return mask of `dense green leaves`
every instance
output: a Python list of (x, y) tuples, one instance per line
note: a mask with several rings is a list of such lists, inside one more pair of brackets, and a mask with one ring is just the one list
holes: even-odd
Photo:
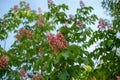
[[(79, 8), (77, 9), (75, 14), (71, 17), (66, 13), (65, 12), (69, 9), (67, 5), (63, 4), (59, 5), (53, 4), (55, 3), (48, 4), (48, 7), (49, 11), (40, 13), (38, 13), (35, 11), (30, 9), (30, 7), (26, 2), (22, 1), (20, 5), (10, 9), (10, 10), (6, 15), (5, 13), (4, 19), (0, 19), (0, 40), (4, 40), (7, 39), (9, 32), (14, 32), (16, 38), (10, 49), (8, 51), (4, 50), (0, 45), (0, 59), (3, 55), (7, 56), (8, 64), (8, 68), (3, 68), (3, 63), (2, 66), (0, 61), (0, 79), (4, 79), (4, 75), (6, 77), (5, 79), (11, 80), (18, 80), (23, 77), (23, 75), (28, 79), (32, 79), (38, 74), (38, 70), (42, 72), (38, 75), (43, 77), (39, 79), (46, 80), (91, 80), (94, 78), (102, 80), (106, 80), (109, 79), (114, 80), (120, 73), (119, 69), (120, 70), (119, 66), (120, 56), (118, 56), (119, 52), (119, 51), (116, 50), (119, 49), (120, 43), (119, 45), (120, 39), (116, 37), (116, 33), (120, 30), (118, 21), (115, 19), (113, 22), (113, 29), (110, 29), (93, 31), (88, 25), (95, 24), (95, 21), (98, 19), (96, 15), (91, 13), (93, 9), (92, 7), (87, 7)], [(47, 35), (50, 33), (54, 34), (58, 33), (59, 31), (65, 39), (60, 38), (61, 41), (54, 36), (49, 38)], [(96, 42), (100, 42), (98, 44), (93, 51), (90, 52), (86, 49), (88, 48), (92, 45), (98, 43)], [(66, 46), (65, 47), (65, 44), (63, 48), (59, 48), (64, 44), (65, 40), (70, 44)], [(26, 71), (22, 72), (20, 71), (23, 67)], [(54, 38), (53, 42), (49, 41), (53, 39)], [(59, 50), (54, 51), (54, 48)], [(117, 48), (114, 51), (113, 48)], [(60, 45), (60, 42), (64, 42), (62, 43)], [(27, 76), (24, 75), (27, 74)]]

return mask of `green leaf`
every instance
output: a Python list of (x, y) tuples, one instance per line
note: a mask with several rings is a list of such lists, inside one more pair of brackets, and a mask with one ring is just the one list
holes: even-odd
[(69, 52), (65, 51), (66, 52), (62, 52), (62, 55), (65, 59), (66, 61), (69, 56), (70, 55)]
[(87, 57), (83, 57), (80, 59), (82, 59), (84, 64), (87, 65), (89, 64), (88, 58)]
[(59, 79), (62, 80), (67, 80), (67, 78), (69, 75), (67, 71), (61, 71), (58, 75)]

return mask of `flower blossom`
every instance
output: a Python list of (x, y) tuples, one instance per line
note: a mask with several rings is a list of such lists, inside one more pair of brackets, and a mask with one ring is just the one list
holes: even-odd
[(75, 16), (71, 14), (69, 14), (69, 18), (75, 19), (74, 18)]
[(21, 40), (22, 36), (20, 34), (16, 34), (16, 38), (19, 40)]
[(39, 7), (38, 10), (39, 13), (42, 13), (42, 8)]
[(79, 26), (81, 29), (82, 25), (82, 22), (78, 21), (77, 20), (76, 25)]
[(27, 31), (23, 28), (22, 27), (19, 31), (20, 33), (25, 34), (26, 32)]
[(36, 26), (40, 26), (43, 25), (44, 21), (43, 17), (41, 16), (40, 15), (39, 19), (36, 24), (38, 25)]
[(20, 40), (22, 39), (22, 35), (26, 35), (28, 38), (32, 38), (33, 36), (33, 35), (32, 31), (28, 30), (26, 30), (23, 28), (22, 28), (19, 30), (20, 34), (16, 34), (16, 38), (19, 40)]
[(108, 29), (112, 29), (112, 25), (110, 24), (108, 24), (107, 27)]
[(32, 38), (33, 36), (32, 31), (28, 30), (26, 30), (26, 34), (28, 38)]
[(117, 76), (117, 80), (120, 80), (120, 76)]
[(67, 47), (68, 46), (69, 46), (68, 42), (67, 42), (61, 33), (57, 33), (55, 37), (52, 33), (48, 34), (47, 35), (47, 39), (51, 47), (55, 53), (59, 51), (60, 50), (61, 50)]
[(21, 78), (22, 80), (26, 80), (28, 78), (28, 74), (27, 74), (25, 69), (23, 67), (20, 71)]
[(96, 80), (96, 78), (92, 78), (92, 80)]
[(20, 72), (20, 75), (26, 77), (28, 76), (25, 69), (23, 67)]
[(30, 9), (30, 5), (29, 2), (26, 6), (27, 9)]
[(32, 38), (33, 34), (32, 35), (32, 31), (28, 30), (26, 30), (23, 28), (22, 27), (19, 31), (21, 32), (19, 33), (26, 34), (28, 38)]
[(36, 75), (33, 76), (31, 80), (41, 80), (42, 78), (42, 76), (41, 71), (38, 71)]
[(3, 55), (0, 59), (0, 69), (3, 68), (7, 68), (8, 66), (8, 60), (7, 56)]
[(85, 5), (82, 0), (80, 0), (80, 6), (81, 8), (85, 7)]
[(98, 22), (98, 30), (106, 30), (113, 29), (113, 28), (112, 24), (108, 22), (108, 21), (101, 18), (100, 18)]
[(14, 11), (17, 12), (18, 10), (18, 5), (15, 5), (14, 7)]
[(47, 34), (47, 39), (51, 47), (55, 53), (58, 52), (57, 44), (57, 40), (55, 36), (51, 33), (49, 34)]
[(70, 45), (68, 43), (62, 34), (61, 33), (57, 33), (56, 37), (58, 41), (58, 44), (57, 44), (60, 49), (64, 48)]
[(53, 1), (52, 0), (48, 0), (48, 5), (52, 5), (53, 3)]
[(105, 23), (103, 19), (101, 18), (100, 17), (98, 24), (98, 29), (101, 30), (105, 30)]

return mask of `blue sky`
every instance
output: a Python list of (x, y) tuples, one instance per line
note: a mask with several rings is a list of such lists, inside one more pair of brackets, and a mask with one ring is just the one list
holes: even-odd
[[(101, 6), (101, 1), (103, 0), (83, 0), (86, 6), (92, 6), (94, 9), (93, 13), (97, 14), (99, 18), (100, 17), (106, 17), (106, 16), (102, 7)], [(17, 4), (20, 4), (18, 3), (22, 0), (1, 0), (0, 3), (0, 17), (1, 17), (6, 13), (7, 13), (10, 8)], [(69, 10), (70, 8), (69, 13), (75, 13), (76, 8), (80, 7), (79, 6), (79, 0), (53, 0), (54, 2), (54, 3), (58, 4), (67, 3), (65, 4), (69, 5)], [(44, 10), (42, 11), (46, 11), (47, 9), (47, 0), (24, 0), (29, 3), (30, 3), (30, 5), (32, 9), (36, 9), (36, 11), (38, 7), (40, 7)]]
[[(83, 2), (84, 2), (86, 6), (92, 6), (94, 9), (93, 13), (97, 15), (99, 19), (100, 18), (103, 18), (110, 19), (110, 17), (106, 15), (105, 10), (103, 10), (103, 8), (101, 6), (101, 1), (103, 0), (83, 0)], [(8, 12), (10, 8), (11, 8), (15, 5), (17, 4), (18, 5), (21, 0), (0, 0), (0, 18), (3, 18), (3, 15)], [(76, 10), (76, 8), (80, 7), (79, 4), (79, 0), (53, 0), (55, 4), (60, 4), (64, 3), (68, 5), (69, 7), (69, 11), (67, 11), (67, 13), (74, 14)], [(37, 8), (40, 7), (41, 7), (43, 11), (47, 11), (47, 0), (24, 0), (31, 5), (30, 6), (30, 7), (35, 10), (39, 9)], [(14, 38), (13, 35), (9, 34), (9, 36), (7, 40), (6, 39), (6, 45), (5, 49), (7, 50), (9, 49), (11, 44), (14, 42)], [(90, 26), (94, 29), (97, 29), (97, 23), (96, 21), (96, 25), (92, 25)], [(5, 41), (0, 41), (0, 45), (4, 46), (5, 42)]]

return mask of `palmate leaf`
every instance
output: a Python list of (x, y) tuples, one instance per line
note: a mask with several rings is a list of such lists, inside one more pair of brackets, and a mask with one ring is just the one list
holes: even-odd
[(68, 57), (69, 59), (70, 53), (68, 52), (62, 52), (62, 55), (65, 59), (66, 61)]
[(89, 64), (88, 58), (87, 57), (83, 57), (80, 59), (82, 59), (84, 64), (87, 65)]
[(65, 69), (64, 71), (60, 71), (59, 75), (58, 73), (59, 79), (60, 80), (67, 80), (69, 78), (67, 78), (69, 75), (67, 71)]

